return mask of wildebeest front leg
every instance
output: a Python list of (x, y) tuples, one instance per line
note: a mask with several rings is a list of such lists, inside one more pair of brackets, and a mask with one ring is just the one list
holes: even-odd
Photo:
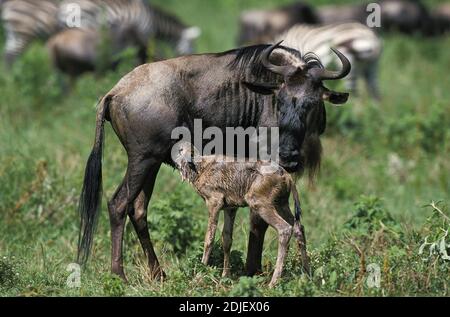
[(247, 254), (246, 267), (247, 275), (252, 276), (262, 271), (262, 264), (261, 266), (264, 240), (265, 234), (267, 230), (268, 225), (254, 210), (250, 209), (250, 230)]
[(222, 235), (222, 242), (224, 254), (224, 265), (222, 275), (222, 277), (226, 277), (230, 275), (230, 255), (232, 243), (232, 239), (234, 223), (236, 215), (237, 209), (233, 208), (234, 209), (226, 209), (224, 215), (224, 223)]
[(119, 275), (122, 279), (126, 280), (123, 268), (123, 256), (122, 252), (124, 228), (128, 208), (133, 207), (132, 204), (142, 189), (146, 179), (151, 169), (157, 164), (151, 159), (143, 159), (139, 157), (135, 157), (129, 156), (129, 161), (127, 171), (124, 179), (116, 191), (113, 197), (108, 203), (111, 231), (112, 250), (111, 255), (111, 269), (112, 273)]
[(207, 203), (209, 211), (208, 228), (205, 236), (204, 245), (204, 250), (202, 260), (202, 264), (207, 265), (208, 264), (213, 245), (215, 234), (217, 227), (220, 209), (222, 208), (221, 203), (208, 201)]
[(160, 278), (166, 276), (161, 268), (155, 252), (150, 238), (147, 220), (147, 215), (148, 205), (152, 195), (157, 174), (159, 170), (160, 166), (157, 166), (152, 169), (145, 182), (143, 189), (134, 202), (134, 209), (129, 212), (129, 216), (139, 239), (142, 247), (147, 259), (150, 272), (152, 278)]

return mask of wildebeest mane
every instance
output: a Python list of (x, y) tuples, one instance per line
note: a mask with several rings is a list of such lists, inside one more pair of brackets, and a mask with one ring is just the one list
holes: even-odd
[[(269, 74), (274, 75), (270, 77), (278, 76), (267, 70), (261, 62), (261, 56), (265, 49), (266, 49), (272, 45), (266, 44), (258, 44), (260, 45), (255, 45), (243, 47), (227, 51), (219, 54), (219, 56), (228, 55), (235, 55), (235, 58), (227, 65), (231, 69), (236, 70), (244, 74), (250, 70), (253, 75), (257, 76), (261, 76)], [(302, 58), (300, 52), (294, 49), (280, 45), (279, 49), (282, 49), (289, 53), (296, 56), (300, 59)]]

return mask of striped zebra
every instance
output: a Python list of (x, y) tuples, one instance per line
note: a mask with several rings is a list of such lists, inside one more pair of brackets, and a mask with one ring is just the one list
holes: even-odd
[(352, 65), (352, 70), (346, 81), (347, 86), (353, 93), (357, 93), (357, 81), (360, 76), (365, 80), (370, 95), (375, 99), (379, 99), (380, 95), (378, 85), (378, 63), (382, 50), (382, 42), (378, 35), (370, 28), (360, 23), (343, 23), (318, 26), (302, 25), (296, 25), (282, 35), (276, 38), (275, 42), (283, 40), (283, 45), (289, 47), (296, 49), (303, 54), (312, 53), (318, 57), (322, 64), (326, 66), (333, 63), (335, 59), (330, 47), (336, 48), (343, 53), (350, 61)]
[[(46, 39), (62, 30), (73, 27), (79, 27), (92, 30), (106, 26), (106, 28), (119, 28), (122, 33), (133, 34), (138, 43), (141, 58), (144, 59), (148, 41), (152, 38), (168, 42), (174, 46), (176, 53), (181, 55), (191, 53), (193, 49), (193, 42), (200, 34), (200, 30), (195, 27), (189, 27), (185, 25), (175, 17), (149, 4), (144, 0), (7, 0), (3, 5), (2, 19), (7, 35), (5, 55), (9, 66), (24, 51), (29, 43), (36, 39)], [(75, 11), (74, 7), (78, 8), (80, 25), (73, 25)]]
[(7, 65), (11, 65), (19, 55), (21, 55), (29, 44), (36, 39), (46, 39), (59, 30), (57, 15), (60, 0), (5, 0), (2, 4), (2, 12), (1, 16), (6, 37), (5, 50), (5, 60)]
[(67, 27), (68, 22), (71, 20), (72, 9), (74, 5), (78, 5), (81, 10), (80, 28), (95, 29), (100, 25), (106, 25), (109, 27), (119, 27), (123, 30), (133, 30), (135, 35), (142, 45), (147, 45), (148, 39), (155, 39), (167, 42), (171, 44), (179, 55), (189, 54), (193, 52), (193, 42), (200, 34), (200, 29), (196, 27), (189, 27), (183, 23), (176, 17), (168, 13), (161, 9), (151, 5), (146, 0), (64, 0), (61, 5), (58, 14), (58, 20), (62, 27)]
[(176, 17), (168, 13), (161, 9), (154, 7), (150, 7), (149, 13), (152, 24), (150, 35), (156, 39), (164, 41), (172, 44), (179, 55), (185, 55), (193, 53), (194, 50), (193, 45), (194, 41), (201, 35), (201, 31), (199, 27), (189, 27), (184, 24)]

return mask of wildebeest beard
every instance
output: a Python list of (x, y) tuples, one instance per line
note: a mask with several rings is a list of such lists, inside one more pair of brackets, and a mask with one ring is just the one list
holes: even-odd
[(288, 96), (285, 92), (281, 91), (278, 96), (279, 112), (280, 146), (280, 164), (290, 173), (302, 174), (307, 169), (310, 180), (313, 179), (320, 165), (322, 149), (321, 143), (318, 136), (324, 132), (325, 124), (325, 110), (323, 101), (313, 98), (307, 97), (300, 99)]

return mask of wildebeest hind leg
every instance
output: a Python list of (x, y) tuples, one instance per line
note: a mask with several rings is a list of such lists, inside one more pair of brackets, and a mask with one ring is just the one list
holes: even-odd
[(268, 225), (257, 213), (250, 209), (250, 230), (247, 254), (246, 267), (247, 275), (252, 276), (262, 271), (262, 264), (261, 266), (264, 240), (265, 234), (267, 230)]
[(150, 158), (144, 159), (141, 157), (129, 156), (128, 168), (124, 179), (112, 198), (108, 203), (108, 207), (110, 220), (112, 248), (111, 255), (111, 269), (112, 273), (119, 275), (122, 279), (126, 280), (123, 268), (123, 256), (122, 251), (124, 227), (128, 208), (133, 206), (131, 205), (142, 189), (147, 178), (152, 168), (160, 165), (154, 159)]
[(129, 217), (137, 234), (144, 252), (147, 258), (149, 268), (151, 275), (151, 277), (157, 279), (165, 277), (163, 270), (161, 268), (152, 244), (150, 237), (147, 220), (147, 215), (148, 205), (152, 195), (156, 178), (160, 167), (159, 165), (152, 168), (145, 181), (144, 186), (134, 203), (134, 209), (129, 210)]

